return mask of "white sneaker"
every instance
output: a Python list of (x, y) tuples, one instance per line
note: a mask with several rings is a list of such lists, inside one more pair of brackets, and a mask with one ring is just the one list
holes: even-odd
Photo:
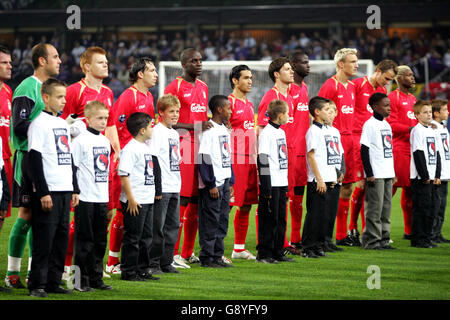
[(390, 238), (389, 243), (393, 243), (395, 242), (391, 239)]
[(106, 274), (105, 270), (103, 270), (103, 277), (106, 278), (111, 278), (111, 277), (107, 272)]
[(173, 261), (172, 265), (176, 268), (179, 268), (190, 269), (190, 266), (186, 264), (185, 259), (182, 258), (181, 255), (176, 255), (173, 257)]
[(226, 263), (227, 264), (232, 264), (232, 261), (224, 256), (222, 256), (222, 262)]
[(106, 265), (106, 269), (105, 267), (107, 273), (115, 275), (113, 274), (119, 274), (119, 275), (121, 274), (120, 263), (117, 263), (117, 264), (109, 266), (110, 265)]
[(252, 260), (256, 260), (256, 256), (255, 256), (250, 252), (247, 250), (242, 251), (240, 252), (236, 252), (234, 249), (231, 256), (232, 259), (241, 259)]
[(62, 279), (63, 281), (67, 281), (69, 280), (71, 276), (70, 271), (70, 266), (64, 266), (64, 271), (62, 275)]

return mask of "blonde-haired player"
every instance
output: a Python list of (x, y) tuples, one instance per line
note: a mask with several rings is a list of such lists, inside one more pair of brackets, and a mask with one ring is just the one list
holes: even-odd
[(336, 105), (338, 113), (334, 121), (333, 126), (338, 129), (341, 135), (341, 141), (345, 151), (344, 155), (346, 168), (343, 183), (341, 189), (337, 216), (336, 221), (336, 245), (354, 246), (355, 244), (352, 240), (347, 231), (347, 221), (350, 204), (350, 199), (352, 192), (352, 185), (356, 180), (355, 161), (353, 155), (353, 141), (352, 134), (355, 104), (355, 87), (350, 78), (356, 75), (358, 64), (357, 50), (353, 48), (344, 48), (337, 51), (334, 57), (336, 68), (336, 74), (327, 80), (322, 86), (319, 92), (319, 96), (333, 101)]

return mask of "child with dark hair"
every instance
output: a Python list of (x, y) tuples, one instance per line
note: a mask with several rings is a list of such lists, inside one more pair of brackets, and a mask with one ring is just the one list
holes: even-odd
[(126, 122), (128, 130), (133, 137), (121, 152), (118, 176), (121, 178), (122, 192), (120, 198), (124, 219), (124, 231), (122, 243), (121, 280), (132, 281), (160, 280), (151, 274), (149, 252), (152, 241), (153, 206), (155, 197), (161, 199), (161, 175), (157, 157), (153, 155), (147, 141), (152, 137), (152, 118), (146, 113), (137, 112), (131, 115)]
[(224, 239), (227, 233), (228, 228), (229, 210), (229, 201), (233, 191), (234, 177), (232, 168), (231, 153), (230, 145), (231, 141), (230, 135), (224, 123), (230, 119), (231, 113), (230, 102), (226, 96), (216, 95), (211, 98), (209, 102), (209, 107), (212, 113), (212, 128), (204, 132), (201, 138), (199, 150), (199, 236), (200, 251), (199, 256), (201, 266), (215, 268), (231, 267), (232, 265), (224, 262), (222, 258), (224, 253)]
[(364, 123), (360, 142), (361, 144), (361, 157), (364, 169), (366, 179), (365, 186), (365, 204), (364, 202), (365, 225), (362, 235), (362, 247), (365, 249), (396, 249), (389, 244), (390, 236), (390, 219), (392, 196), (392, 188), (395, 175), (393, 157), (392, 130), (390, 124), (385, 120), (390, 114), (390, 101), (386, 94), (380, 93), (374, 93), (369, 99), (369, 104), (373, 110), (373, 116)]

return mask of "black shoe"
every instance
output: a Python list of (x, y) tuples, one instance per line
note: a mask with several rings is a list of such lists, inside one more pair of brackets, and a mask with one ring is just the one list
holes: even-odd
[(277, 257), (274, 259), (280, 262), (294, 262), (296, 261), (292, 258), (291, 258), (284, 256), (279, 256), (281, 257)]
[(102, 290), (111, 290), (113, 289), (112, 286), (107, 285), (102, 282), (103, 283), (100, 283), (96, 285), (92, 285), (92, 288)]
[(161, 274), (165, 273), (164, 272), (160, 267), (154, 267), (150, 268), (150, 271), (152, 275)]
[(218, 260), (220, 261), (216, 261), (215, 263), (220, 266), (224, 268), (234, 267), (234, 265), (225, 263), (224, 261)]
[(358, 230), (356, 229), (351, 229), (349, 233), (350, 238), (356, 247), (357, 246), (361, 246), (360, 238), (360, 234)]
[(255, 262), (267, 264), (278, 264), (278, 260), (271, 258), (257, 258), (255, 261)]
[(182, 273), (176, 269), (176, 268), (171, 265), (167, 265), (169, 266), (163, 267), (160, 269), (162, 273)]
[(429, 245), (434, 248), (439, 247), (437, 244), (431, 241), (427, 243), (429, 244)]
[(285, 248), (284, 249), (284, 254), (287, 255), (285, 254), (297, 255), (301, 255), (301, 251), (299, 249), (292, 245), (289, 246)]
[(380, 249), (385, 250), (394, 250), (398, 248), (394, 247), (390, 246), (392, 245), (386, 244), (388, 245), (381, 246)]
[(416, 244), (411, 244), (411, 246), (418, 248), (432, 248), (432, 246), (427, 243), (418, 243)]
[(335, 251), (342, 251), (345, 250), (341, 248), (336, 246), (334, 243), (330, 242), (326, 244), (328, 245), (327, 246), (330, 248)]
[(319, 250), (315, 250), (314, 253), (316, 256), (321, 257), (325, 257), (329, 256), (323, 251), (325, 250), (320, 249)]
[(212, 261), (206, 261), (204, 262), (200, 261), (200, 265), (201, 267), (214, 268), (222, 268), (224, 267)]
[(335, 250), (327, 243), (326, 242), (323, 246), (324, 252), (335, 252)]
[(10, 293), (11, 291), (11, 289), (0, 286), (0, 292), (5, 293)]
[(343, 246), (355, 246), (355, 244), (349, 235), (347, 235), (344, 239), (338, 240), (336, 240), (336, 245)]
[(44, 290), (48, 293), (61, 294), (72, 294), (72, 290), (61, 288), (63, 287), (57, 286), (59, 287), (51, 288), (47, 288)]
[(48, 295), (47, 292), (43, 289), (32, 289), (34, 290), (30, 290), (29, 295), (30, 296), (41, 298), (45, 298), (49, 296)]
[(141, 274), (140, 277), (147, 280), (160, 280), (160, 278), (158, 277), (154, 277), (151, 273), (147, 272), (145, 272)]
[(122, 273), (121, 278), (121, 280), (137, 282), (144, 282), (148, 280), (144, 278), (136, 274), (131, 276), (124, 276)]
[(450, 243), (450, 240), (445, 238), (441, 235), (439, 237), (440, 242), (443, 243)]
[(404, 235), (403, 233), (403, 239), (410, 240), (412, 239), (412, 235), (409, 235), (405, 233)]
[(87, 286), (82, 286), (80, 287), (74, 287), (74, 291), (75, 290), (79, 292), (92, 292), (95, 290), (91, 287)]
[(310, 250), (306, 249), (308, 250), (303, 250), (302, 255), (302, 257), (307, 258), (318, 258), (318, 257), (315, 253), (314, 251)]

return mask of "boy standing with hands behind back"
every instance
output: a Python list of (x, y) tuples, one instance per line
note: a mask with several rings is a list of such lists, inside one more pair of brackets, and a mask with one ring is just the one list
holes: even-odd
[(433, 129), (429, 126), (432, 119), (432, 106), (428, 101), (420, 100), (413, 105), (414, 114), (419, 122), (412, 130), (410, 135), (411, 151), (411, 161), (410, 174), (412, 193), (412, 223), (411, 246), (422, 248), (431, 248), (438, 245), (431, 243), (431, 231), (434, 218), (432, 207), (432, 185), (440, 185), (441, 161), (437, 146), (436, 135)]
[(388, 122), (383, 120), (390, 115), (390, 102), (388, 97), (383, 93), (374, 93), (369, 99), (369, 104), (373, 110), (373, 116), (364, 123), (360, 142), (361, 144), (361, 157), (366, 178), (365, 195), (365, 225), (362, 236), (362, 247), (365, 249), (396, 249), (389, 245), (390, 235), (390, 220), (393, 179), (395, 175), (393, 157), (392, 130)]
[(234, 177), (232, 168), (231, 153), (230, 145), (231, 141), (230, 135), (224, 123), (230, 119), (231, 115), (231, 109), (229, 99), (225, 96), (217, 95), (212, 97), (209, 103), (209, 107), (212, 113), (212, 128), (204, 132), (201, 138), (199, 150), (199, 242), (201, 250), (199, 256), (201, 266), (216, 268), (230, 267), (233, 266), (222, 261), (224, 250), (224, 239), (227, 233), (228, 227), (229, 209), (229, 201), (233, 191)]

